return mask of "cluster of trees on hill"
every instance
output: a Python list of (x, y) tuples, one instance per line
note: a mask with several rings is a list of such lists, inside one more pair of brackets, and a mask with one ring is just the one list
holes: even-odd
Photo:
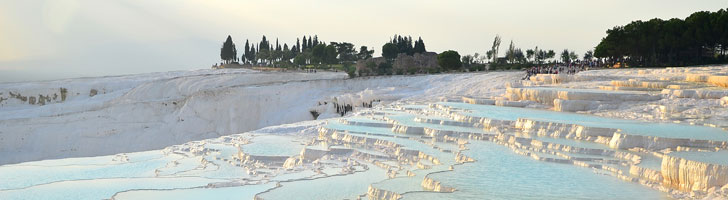
[(407, 74), (426, 73), (435, 73), (442, 70), (437, 63), (437, 53), (427, 52), (424, 41), (420, 36), (416, 41), (410, 36), (394, 35), (389, 41), (382, 46), (382, 57), (358, 60), (356, 68), (360, 76), (375, 75)]
[(303, 36), (290, 46), (286, 43), (280, 44), (277, 38), (274, 43), (263, 36), (259, 43), (250, 43), (247, 39), (243, 51), (238, 58), (236, 46), (231, 37), (227, 37), (221, 48), (220, 56), (224, 63), (232, 63), (239, 62), (245, 65), (253, 65), (277, 67), (296, 67), (309, 66), (333, 68), (347, 71), (351, 76), (355, 76), (355, 70), (360, 75), (373, 75), (435, 73), (445, 70), (480, 71), (487, 66), (491, 69), (519, 69), (537, 65), (557, 63), (571, 63), (575, 61), (597, 61), (589, 64), (601, 63), (606, 60), (607, 64), (624, 63), (633, 66), (679, 66), (728, 62), (728, 13), (724, 8), (716, 12), (697, 12), (684, 19), (673, 18), (669, 20), (655, 19), (647, 21), (634, 21), (624, 26), (618, 26), (608, 30), (606, 35), (596, 47), (594, 51), (587, 51), (581, 57), (574, 51), (565, 49), (559, 54), (554, 50), (541, 49), (537, 46), (531, 49), (518, 49), (512, 39), (505, 50), (501, 49), (501, 37), (496, 35), (490, 49), (483, 54), (461, 55), (457, 51), (449, 50), (441, 53), (427, 52), (424, 41), (419, 36), (416, 41), (410, 36), (395, 35), (382, 46), (381, 57), (373, 58), (374, 51), (365, 46), (361, 46), (358, 51), (352, 43), (344, 42), (333, 42), (327, 43), (319, 40), (318, 36)]
[(372, 58), (374, 51), (365, 46), (361, 46), (358, 52), (353, 44), (346, 42), (331, 42), (328, 44), (318, 39), (317, 35), (312, 36), (303, 36), (302, 39), (297, 38), (296, 43), (290, 46), (286, 43), (280, 44), (277, 38), (274, 44), (264, 35), (260, 42), (256, 44), (246, 40), (243, 53), (238, 58), (236, 48), (231, 36), (228, 36), (221, 49), (221, 58), (224, 63), (230, 63), (237, 62), (248, 65), (256, 65), (278, 67), (298, 67), (306, 65), (315, 65), (352, 64), (360, 59)]
[(394, 35), (394, 37), (387, 43), (383, 45), (382, 50), (382, 56), (390, 60), (394, 60), (400, 53), (404, 53), (410, 56), (414, 55), (416, 53), (422, 53), (426, 52), (426, 48), (424, 42), (421, 37), (413, 43), (412, 37), (408, 36)]
[(468, 63), (476, 63), (474, 64), (489, 62), (491, 69), (515, 69), (550, 63), (570, 63), (580, 59), (585, 60), (589, 60), (593, 59), (593, 55), (592, 51), (587, 51), (582, 58), (574, 51), (566, 49), (563, 50), (558, 59), (556, 59), (557, 53), (553, 50), (540, 49), (537, 45), (535, 48), (524, 50), (516, 46), (512, 39), (504, 53), (504, 57), (498, 57), (502, 40), (500, 36), (496, 35), (490, 49), (486, 51), (484, 56), (481, 56), (476, 53), (474, 56), (467, 55), (462, 57), (464, 65), (468, 65)]
[(675, 18), (669, 20), (655, 19), (647, 21), (634, 21), (624, 26), (618, 26), (608, 30), (607, 34), (595, 48), (594, 57), (605, 58), (611, 63), (624, 62), (632, 66), (678, 66), (721, 63), (725, 63), (728, 59), (726, 55), (728, 48), (728, 14), (724, 8), (716, 12), (703, 11), (694, 13), (683, 20)]

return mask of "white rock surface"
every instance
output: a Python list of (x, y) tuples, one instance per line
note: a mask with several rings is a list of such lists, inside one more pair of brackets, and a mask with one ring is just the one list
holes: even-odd
[[(346, 79), (347, 74), (324, 72), (315, 73), (277, 72), (263, 72), (241, 69), (203, 70), (184, 72), (170, 72), (108, 77), (68, 79), (55, 81), (0, 84), (0, 96), (7, 100), (0, 102), (0, 164), (47, 159), (86, 156), (94, 156), (157, 149), (190, 141), (211, 138), (253, 130), (269, 126), (313, 119), (312, 110), (319, 112), (319, 118), (340, 117), (331, 102), (356, 105), (374, 100), (392, 101), (404, 98), (419, 101), (436, 99), (442, 96), (464, 95), (483, 96), (503, 93), (505, 82), (517, 79), (521, 73), (481, 73), (405, 76), (370, 77)], [(63, 101), (54, 101), (45, 105), (31, 105), (19, 99), (8, 97), (11, 91), (25, 96), (52, 95), (59, 92), (60, 87), (67, 89), (68, 97)], [(96, 89), (99, 93), (93, 97), (89, 95), (91, 89)]]

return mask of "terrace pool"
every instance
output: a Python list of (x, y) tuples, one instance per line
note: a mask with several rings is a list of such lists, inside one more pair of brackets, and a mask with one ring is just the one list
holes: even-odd
[(607, 128), (616, 128), (621, 129), (623, 133), (636, 135), (651, 136), (670, 138), (682, 138), (699, 140), (728, 141), (728, 132), (718, 128), (702, 126), (694, 126), (671, 123), (656, 123), (600, 117), (596, 116), (572, 113), (561, 112), (523, 108), (508, 107), (449, 102), (440, 102), (439, 104), (456, 108), (469, 110), (471, 112), (463, 112), (464, 115), (502, 120), (508, 120), (515, 121), (520, 118), (535, 119), (533, 120), (552, 122), (583, 125), (583, 126)]
[(455, 171), (438, 173), (429, 176), (440, 181), (445, 185), (457, 188), (456, 192), (446, 195), (431, 193), (420, 193), (404, 194), (405, 199), (481, 199), (485, 198), (490, 199), (633, 199), (637, 197), (641, 199), (667, 199), (666, 195), (639, 184), (622, 181), (614, 177), (595, 173), (590, 169), (561, 164), (542, 162), (516, 154), (506, 147), (488, 141), (472, 141), (466, 154), (477, 160), (473, 163), (468, 163), (455, 167)]

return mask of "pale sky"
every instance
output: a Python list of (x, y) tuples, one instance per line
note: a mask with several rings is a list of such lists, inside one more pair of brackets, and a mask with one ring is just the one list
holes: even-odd
[(114, 75), (179, 70), (206, 69), (219, 60), (219, 48), (227, 35), (231, 35), (241, 53), (246, 38), (257, 43), (263, 35), (273, 40), (278, 37), (282, 43), (295, 43), (295, 37), (317, 34), (322, 41), (344, 41), (376, 49), (375, 55), (381, 55), (381, 47), (393, 34), (422, 36), (428, 51), (440, 52), (452, 49), (463, 55), (484, 52), (490, 48), (494, 36), (499, 33), (503, 37), (502, 50), (512, 40), (522, 49), (535, 48), (561, 50), (567, 48), (581, 54), (597, 45), (607, 29), (636, 20), (683, 18), (696, 11), (714, 11), (728, 7), (727, 0), (610, 0), (606, 1), (572, 0), (374, 0), (363, 1), (341, 0), (79, 0), (0, 0), (0, 82), (59, 79), (73, 77)]

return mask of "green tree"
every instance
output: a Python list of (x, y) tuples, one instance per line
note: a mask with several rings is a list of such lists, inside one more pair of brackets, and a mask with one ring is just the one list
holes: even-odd
[(346, 42), (336, 43), (338, 42), (331, 42), (331, 45), (335, 47), (336, 51), (338, 54), (338, 58), (341, 62), (352, 63), (356, 61), (357, 60), (357, 56), (356, 51), (353, 44)]
[(248, 54), (250, 54), (250, 49), (249, 42), (246, 38), (246, 42), (244, 48), (244, 53), (245, 54), (241, 55), (241, 62), (244, 63), (248, 63), (249, 59), (248, 61)]
[(574, 61), (578, 59), (579, 58), (578, 55), (579, 54), (577, 54), (573, 51), (572, 50), (569, 54), (570, 61)]
[(294, 53), (298, 53), (300, 52), (301, 44), (299, 39), (297, 37), (296, 41), (296, 45), (292, 48), (292, 50)]
[(496, 62), (498, 55), (499, 48), (501, 43), (501, 37), (498, 35), (496, 35), (494, 39), (493, 44), (491, 50), (491, 52), (494, 64)]
[(330, 65), (333, 64), (337, 64), (337, 55), (338, 55), (337, 51), (336, 46), (332, 45), (329, 45), (325, 47), (324, 60), (325, 63)]
[(588, 60), (592, 60), (593, 56), (593, 51), (590, 50), (586, 52), (585, 53), (583, 57), (583, 60), (588, 61)]
[(486, 51), (486, 57), (489, 61), (490, 60), (493, 58), (494, 51), (493, 50), (490, 50)]
[(288, 45), (286, 44), (284, 44), (282, 52), (282, 59), (284, 62), (288, 62), (295, 57), (295, 55), (292, 49), (289, 49)]
[(531, 62), (530, 61), (533, 57), (534, 59), (535, 51), (532, 49), (527, 49), (526, 52), (526, 57), (527, 61)]
[(545, 59), (551, 59), (555, 58), (556, 54), (554, 50), (548, 50), (545, 55)]
[(237, 54), (235, 45), (230, 35), (229, 34), (222, 46), (220, 56), (224, 63), (230, 63), (236, 60), (237, 60)]
[(263, 49), (259, 47), (259, 51), (256, 54), (256, 59), (261, 61), (263, 65), (267, 65), (269, 60), (270, 56), (269, 48), (267, 48)]
[(383, 62), (378, 65), (378, 74), (381, 75), (390, 75), (392, 74), (392, 70), (393, 66), (392, 66), (391, 62)]
[(560, 55), (562, 57), (560, 57), (563, 63), (570, 63), (570, 56), (569, 52), (570, 53), (568, 49), (564, 49)]
[(360, 60), (371, 58), (374, 52), (374, 50), (368, 50), (368, 47), (366, 46), (361, 46), (358, 55), (357, 53), (357, 58)]
[(395, 59), (397, 56), (399, 50), (398, 49), (396, 45), (392, 43), (386, 43), (382, 48), (382, 56), (391, 61)]
[(464, 55), (466, 56), (462, 56), (461, 59), (462, 67), (468, 69), (469, 69), (475, 64), (475, 60), (473, 56), (469, 55)]
[(420, 36), (416, 42), (415, 42), (413, 51), (415, 52), (413, 53), (422, 53), (426, 52), (426, 48), (424, 42)]
[(307, 50), (309, 46), (308, 43), (306, 36), (303, 36), (302, 51), (303, 51)]
[(300, 54), (299, 54), (294, 58), (293, 63), (299, 66), (301, 66), (306, 65), (306, 60), (307, 60), (306, 56), (302, 53)]
[(513, 56), (513, 58), (516, 63), (520, 63), (522, 64), (526, 62), (526, 58), (523, 52), (520, 48), (516, 48), (514, 51)]
[(461, 68), (462, 66), (461, 57), (458, 52), (452, 50), (448, 50), (439, 54), (437, 58), (438, 60), (438, 64), (445, 69), (452, 70), (457, 70)]
[(703, 11), (694, 13), (684, 19), (675, 18), (670, 20), (654, 19), (647, 21), (633, 21), (623, 26), (617, 26), (606, 31), (607, 34), (595, 48), (593, 56), (602, 59), (606, 59), (610, 63), (622, 62), (632, 66), (664, 66), (710, 64), (728, 62), (725, 51), (728, 34), (728, 17), (724, 8), (714, 12)]
[(251, 64), (257, 64), (257, 62), (258, 62), (256, 58), (257, 58), (257, 54), (256, 49), (254, 46), (251, 46), (251, 48), (249, 54), (246, 54), (247, 61), (248, 60), (249, 60)]
[(268, 40), (267, 40), (265, 35), (263, 35), (261, 41), (258, 46), (258, 50), (260, 51), (265, 50), (270, 50), (270, 44)]
[(325, 61), (326, 53), (326, 45), (324, 44), (317, 44), (319, 45), (315, 45), (312, 50), (312, 57), (313, 63), (318, 64), (320, 64), (324, 62)]
[(515, 52), (516, 49), (514, 44), (512, 40), (511, 39), (510, 44), (508, 50), (506, 52), (506, 59), (507, 59), (509, 63), (515, 63), (516, 59)]

